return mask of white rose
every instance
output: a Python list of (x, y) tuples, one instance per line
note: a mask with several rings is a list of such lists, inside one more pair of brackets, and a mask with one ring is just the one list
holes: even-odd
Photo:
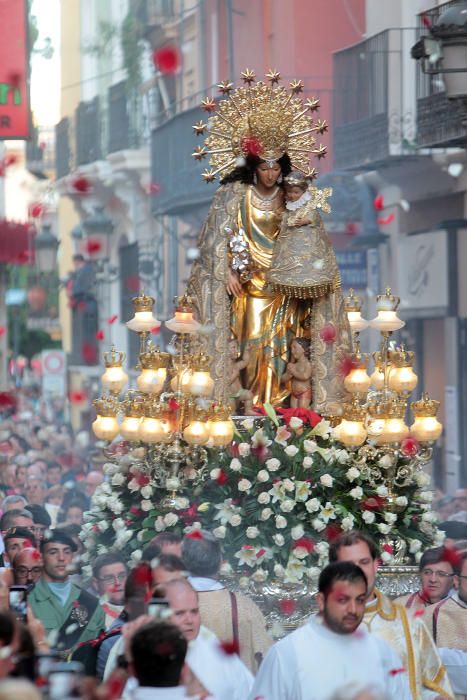
[(291, 531), (291, 535), (292, 539), (297, 540), (304, 536), (304, 530), (303, 526), (300, 524), (294, 527), (293, 527)]
[(306, 571), (306, 575), (311, 579), (318, 579), (322, 570), (318, 567), (309, 567)]
[(288, 445), (284, 450), (285, 454), (286, 454), (291, 457), (294, 457), (298, 452), (299, 451), (297, 447), (293, 445)]
[(252, 418), (245, 418), (241, 423), (242, 427), (246, 429), (244, 430), (252, 430), (254, 427), (254, 419)]
[(415, 559), (416, 563), (419, 563), (421, 559), (422, 555), (422, 552), (417, 552), (415, 555)]
[(238, 472), (236, 471), (241, 471), (242, 465), (239, 459), (235, 458), (231, 460), (230, 465), (230, 469), (233, 471)]
[(263, 483), (269, 480), (270, 476), (267, 470), (263, 469), (258, 472), (256, 476), (257, 480), (258, 481)]
[(357, 468), (353, 467), (351, 467), (346, 473), (346, 475), (347, 479), (351, 482), (358, 478), (360, 476), (360, 472)]
[(292, 417), (289, 422), (289, 426), (293, 429), (296, 430), (302, 427), (303, 426), (303, 422), (300, 418), (296, 417)]
[(344, 449), (337, 449), (335, 453), (335, 457), (339, 464), (345, 464), (349, 459), (349, 453)]
[(387, 524), (381, 523), (377, 525), (377, 527), (378, 531), (383, 534), (389, 534), (390, 530), (391, 530), (391, 526)]
[(411, 541), (410, 539), (409, 552), (413, 554), (414, 554), (420, 551), (422, 547), (422, 543), (420, 540), (416, 539), (412, 539)]
[(263, 493), (260, 493), (257, 499), (258, 503), (264, 505), (269, 503), (271, 499), (270, 495), (266, 492), (261, 492)]
[(281, 529), (287, 527), (287, 520), (283, 516), (279, 515), (275, 517), (275, 522), (276, 528)]
[(378, 461), (378, 465), (382, 468), (388, 468), (392, 466), (393, 462), (393, 458), (389, 455), (383, 455)]
[(251, 578), (255, 581), (260, 583), (266, 581), (268, 577), (267, 571), (263, 569), (259, 568), (253, 574)]
[(242, 522), (242, 519), (240, 515), (236, 514), (235, 514), (230, 518), (229, 522), (231, 526), (236, 527)]
[(125, 528), (125, 523), (123, 519), (121, 518), (117, 518), (112, 522), (112, 526), (115, 531)]
[(284, 487), (286, 491), (293, 491), (295, 488), (294, 482), (290, 479), (287, 478), (282, 481), (283, 487)]
[(354, 499), (358, 500), (362, 498), (363, 494), (363, 489), (359, 486), (357, 486), (350, 490), (349, 495)]
[(314, 530), (318, 532), (320, 532), (326, 528), (326, 524), (322, 521), (320, 519), (316, 518), (311, 523)]
[(252, 485), (250, 481), (244, 478), (243, 480), (242, 478), (238, 484), (238, 490), (242, 492), (244, 492), (249, 491)]
[(240, 456), (245, 457), (249, 456), (250, 454), (251, 448), (249, 444), (243, 442), (238, 445), (238, 448)]
[(422, 514), (421, 519), (423, 521), (428, 523), (432, 523), (436, 521), (437, 517), (435, 513), (433, 512), (426, 512)]
[(382, 561), (388, 563), (392, 561), (393, 557), (390, 553), (386, 551), (382, 551), (380, 556)]
[(294, 500), (290, 499), (285, 499), (280, 505), (280, 509), (284, 512), (291, 512), (294, 508), (296, 504)]
[(376, 490), (377, 495), (381, 497), (386, 497), (388, 494), (388, 490), (386, 486), (382, 485), (380, 486), (378, 486)]
[(118, 515), (122, 513), (124, 509), (123, 503), (117, 498), (115, 497), (111, 497), (113, 498), (108, 499), (107, 505), (112, 511), (114, 513)]
[(158, 516), (155, 521), (154, 526), (156, 531), (159, 532), (164, 531), (166, 528), (163, 517), (162, 516)]
[(354, 517), (351, 515), (344, 517), (341, 522), (342, 528), (345, 531), (349, 531), (353, 529), (354, 525)]
[(97, 526), (100, 532), (104, 532), (108, 529), (109, 525), (107, 521), (104, 520), (97, 522)]
[(316, 442), (312, 440), (304, 440), (303, 444), (305, 452), (309, 453), (309, 454), (313, 453), (317, 451), (318, 447)]
[(433, 493), (429, 491), (423, 491), (418, 493), (418, 500), (422, 501), (423, 502), (431, 502), (433, 499)]
[(317, 543), (315, 547), (315, 551), (319, 556), (323, 556), (328, 554), (329, 549), (329, 545), (326, 541), (322, 541), (318, 543)]
[(268, 520), (273, 513), (272, 509), (268, 508), (266, 508), (261, 511), (260, 518), (263, 522), (264, 521)]
[(256, 538), (259, 534), (259, 532), (258, 528), (254, 526), (251, 526), (247, 528), (246, 532), (246, 536), (251, 539), (252, 539)]
[(279, 460), (276, 458), (271, 458), (266, 461), (266, 466), (269, 471), (277, 471), (281, 464)]
[(374, 522), (375, 520), (375, 516), (374, 512), (368, 510), (364, 510), (362, 515), (362, 519), (363, 519), (365, 523), (370, 524)]
[(321, 507), (321, 505), (320, 501), (316, 498), (311, 498), (313, 499), (308, 500), (305, 506), (306, 510), (310, 513), (319, 511)]
[(221, 539), (225, 538), (226, 533), (226, 529), (225, 526), (220, 526), (212, 530), (213, 533), (216, 538)]
[(430, 478), (425, 472), (421, 471), (422, 472), (418, 472), (415, 476), (415, 481), (418, 487), (422, 487), (426, 486), (430, 484)]
[(214, 481), (218, 479), (221, 472), (221, 469), (219, 468), (215, 468), (210, 471), (210, 479)]
[(274, 573), (277, 577), (282, 578), (284, 577), (285, 571), (284, 567), (282, 565), (278, 564), (277, 563), (274, 567)]
[(276, 545), (280, 547), (284, 546), (285, 540), (283, 536), (284, 535), (279, 534), (275, 534), (272, 538)]
[(309, 553), (307, 548), (300, 546), (298, 546), (293, 549), (293, 555), (298, 559), (303, 559), (307, 557)]
[(392, 513), (388, 512), (384, 512), (383, 516), (385, 521), (389, 524), (391, 525), (395, 523), (396, 522), (398, 517), (397, 514)]
[(320, 483), (325, 487), (329, 487), (329, 488), (333, 486), (333, 477), (329, 474), (325, 474), (320, 477)]
[(152, 502), (149, 500), (144, 499), (144, 500), (141, 501), (141, 510), (145, 511), (146, 512), (151, 510), (153, 506)]
[(407, 506), (408, 504), (408, 499), (404, 496), (399, 496), (398, 498), (397, 496), (395, 503), (399, 506)]
[(125, 481), (125, 477), (122, 473), (117, 473), (112, 476), (111, 480), (111, 484), (114, 486), (121, 486)]
[(313, 458), (307, 456), (303, 458), (302, 465), (305, 469), (310, 468), (313, 466)]
[(164, 521), (167, 527), (171, 527), (175, 525), (178, 522), (179, 518), (175, 513), (169, 513), (164, 516)]
[(238, 580), (239, 586), (239, 587), (243, 589), (247, 589), (249, 586), (249, 578), (244, 576), (245, 577), (240, 577), (239, 582)]
[(149, 485), (145, 485), (141, 490), (141, 494), (143, 498), (148, 499), (153, 495), (153, 488)]

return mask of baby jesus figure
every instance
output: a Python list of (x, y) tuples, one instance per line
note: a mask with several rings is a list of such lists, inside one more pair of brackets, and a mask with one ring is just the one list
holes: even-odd
[(287, 365), (286, 370), (281, 379), (282, 382), (291, 381), (291, 389), (290, 404), (291, 408), (302, 408), (309, 409), (311, 404), (312, 394), (311, 380), (312, 374), (312, 366), (310, 360), (310, 342), (305, 338), (295, 338), (292, 343), (291, 348), (291, 360)]
[(229, 344), (230, 358), (230, 382), (229, 386), (231, 394), (230, 401), (232, 412), (238, 414), (239, 404), (243, 402), (244, 415), (257, 415), (253, 409), (253, 397), (252, 392), (243, 387), (241, 381), (241, 371), (247, 366), (250, 359), (250, 345), (246, 346), (243, 355), (239, 355), (239, 345), (236, 339), (232, 339)]

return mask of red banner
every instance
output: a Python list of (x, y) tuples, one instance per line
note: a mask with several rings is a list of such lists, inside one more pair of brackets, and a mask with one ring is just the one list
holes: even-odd
[(11, 139), (28, 139), (30, 135), (29, 78), (29, 58), (27, 20), (27, 0), (0, 0), (0, 140)]

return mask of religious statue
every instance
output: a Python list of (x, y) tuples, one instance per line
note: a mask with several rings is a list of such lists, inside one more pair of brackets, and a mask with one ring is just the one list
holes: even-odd
[(291, 361), (287, 364), (285, 373), (281, 377), (281, 382), (287, 382), (291, 381), (291, 387), (290, 406), (293, 408), (302, 408), (309, 409), (311, 404), (312, 395), (311, 378), (313, 369), (310, 360), (310, 342), (305, 338), (296, 338), (292, 341), (291, 348)]
[[(292, 338), (308, 337), (313, 359), (313, 408), (324, 414), (335, 413), (345, 394), (338, 368), (342, 356), (350, 350), (350, 334), (337, 283), (326, 288), (328, 311), (315, 310), (316, 293), (304, 298), (273, 287), (267, 279), (285, 211), (283, 182), (293, 169), (313, 178), (317, 172), (309, 166), (310, 153), (322, 158), (326, 151), (324, 146), (315, 147), (314, 133), (324, 133), (327, 124), (306, 114), (318, 110), (319, 101), (313, 98), (303, 104), (298, 95), (303, 89), (302, 81), (292, 81), (290, 94), (279, 82), (279, 74), (271, 70), (267, 76), (270, 84), (255, 81), (254, 72), (247, 70), (241, 75), (246, 86), (234, 89), (231, 82), (220, 83), (219, 88), (226, 97), (217, 104), (213, 99), (203, 100), (203, 106), (210, 115), (208, 123), (198, 122), (194, 127), (196, 134), (208, 133), (204, 146), (198, 146), (193, 155), (200, 160), (209, 154), (212, 168), (205, 171), (203, 177), (209, 183), (220, 173), (224, 174), (198, 241), (199, 256), (193, 266), (188, 287), (200, 321), (213, 327), (209, 350), (213, 363), (211, 370), (216, 383), (216, 396), (223, 401), (229, 394), (229, 374), (226, 369), (231, 335), (238, 340), (241, 355), (249, 344), (248, 361), (241, 373), (241, 386), (251, 392), (253, 404), (283, 405), (290, 394), (290, 386), (280, 380), (287, 369)], [(332, 346), (320, 339), (319, 331), (331, 318), (336, 329), (336, 336)], [(292, 270), (290, 278), (293, 283), (296, 272)]]
[(251, 346), (247, 345), (242, 355), (239, 355), (239, 346), (237, 340), (233, 339), (229, 342), (230, 376), (230, 381), (229, 385), (230, 389), (230, 403), (233, 414), (239, 414), (238, 408), (240, 403), (243, 403), (243, 413), (246, 415), (256, 415), (253, 409), (253, 399), (252, 392), (244, 388), (241, 381), (241, 373), (248, 365)]

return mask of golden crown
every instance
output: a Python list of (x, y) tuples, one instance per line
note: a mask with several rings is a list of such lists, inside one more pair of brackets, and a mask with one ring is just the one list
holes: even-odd
[(110, 351), (103, 353), (105, 366), (107, 368), (123, 367), (122, 366), (126, 356), (124, 352), (117, 351), (113, 344)]
[(415, 402), (411, 403), (411, 408), (413, 413), (415, 417), (432, 417), (436, 416), (438, 410), (440, 405), (439, 401), (429, 398), (428, 394), (425, 392), (419, 400)]
[(290, 81), (290, 92), (279, 84), (281, 76), (277, 71), (270, 70), (265, 77), (269, 84), (262, 81), (256, 82), (255, 72), (247, 68), (241, 75), (244, 85), (235, 89), (232, 82), (225, 81), (218, 84), (219, 92), (227, 98), (217, 102), (212, 96), (202, 101), (202, 107), (209, 115), (208, 122), (199, 121), (193, 127), (196, 135), (208, 134), (203, 146), (198, 146), (192, 154), (198, 161), (210, 156), (210, 167), (203, 172), (205, 182), (212, 182), (219, 173), (228, 174), (237, 166), (237, 160), (252, 152), (265, 161), (276, 161), (287, 153), (291, 159), (292, 167), (312, 179), (317, 176), (317, 171), (310, 167), (309, 158), (313, 153), (319, 160), (326, 155), (326, 148), (323, 144), (315, 148), (316, 141), (312, 133), (324, 134), (328, 128), (327, 122), (318, 118), (315, 123), (308, 112), (313, 113), (319, 109), (319, 99), (312, 97), (304, 101), (296, 96), (303, 91), (304, 85), (301, 80)]

